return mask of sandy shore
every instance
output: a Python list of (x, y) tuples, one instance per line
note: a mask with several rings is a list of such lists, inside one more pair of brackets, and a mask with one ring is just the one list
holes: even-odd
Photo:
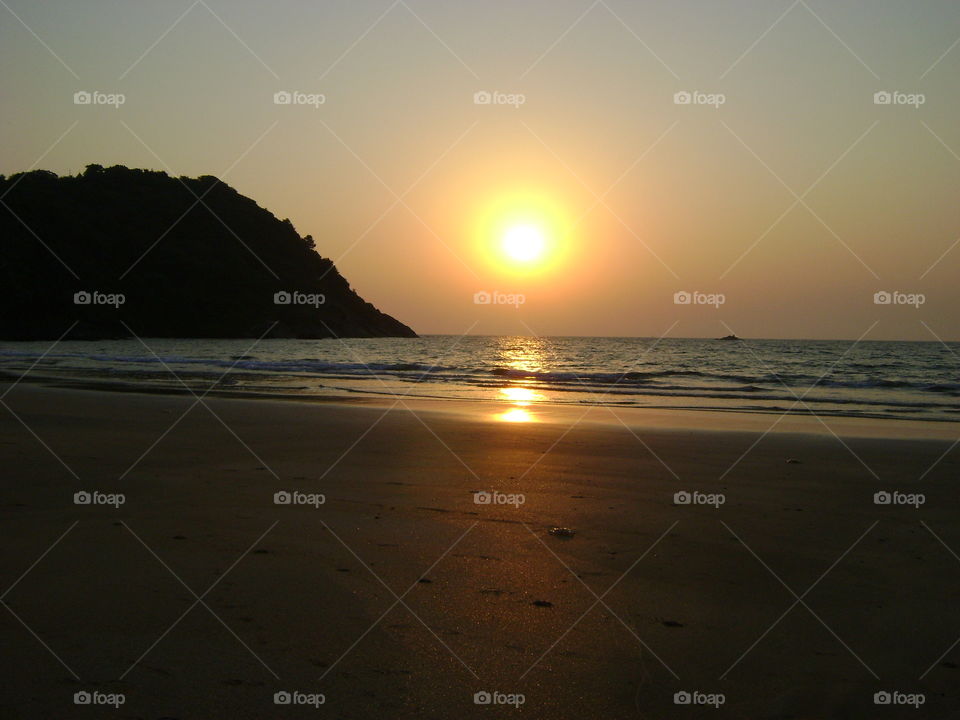
[[(208, 398), (199, 406), (192, 397), (59, 390), (21, 384), (4, 397), (0, 410), (2, 610), (0, 637), (7, 672), (0, 698), (1, 717), (232, 718), (303, 717), (370, 718), (532, 717), (539, 718), (790, 718), (947, 717), (960, 711), (960, 614), (960, 502), (956, 490), (960, 451), (947, 452), (960, 430), (952, 424), (866, 421), (787, 419), (766, 435), (776, 416), (622, 410), (534, 409), (486, 404), (337, 404)], [(119, 709), (75, 706), (74, 692), (123, 693)], [(924, 693), (923, 706), (875, 706), (875, 692)], [(721, 707), (675, 705), (675, 692), (722, 693)], [(924, 494), (921, 507), (874, 504), (877, 491)], [(274, 693), (323, 694), (322, 707), (274, 705)], [(473, 696), (482, 691), (524, 696), (520, 707), (476, 705)], [(78, 491), (124, 494), (121, 506), (73, 504)], [(274, 504), (279, 491), (324, 495), (322, 506)], [(523, 504), (477, 504), (477, 491), (498, 491), (497, 501), (522, 493)], [(699, 492), (720, 506), (675, 504), (675, 492)], [(574, 529), (570, 539), (549, 534), (553, 525)]]

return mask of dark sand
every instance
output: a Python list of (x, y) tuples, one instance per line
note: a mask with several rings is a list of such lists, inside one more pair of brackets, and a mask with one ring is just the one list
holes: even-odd
[[(570, 431), (580, 409), (539, 409), (536, 423), (505, 423), (491, 417), (507, 406), (432, 402), (398, 406), (213, 399), (195, 407), (158, 442), (194, 398), (60, 390), (23, 384), (6, 396), (0, 414), (2, 583), (0, 718), (321, 718), (791, 718), (956, 717), (960, 712), (960, 557), (959, 449), (942, 456), (960, 431), (955, 425), (826, 419), (842, 442), (814, 419), (789, 420), (761, 439), (776, 416), (620, 410), (625, 425), (599, 409)], [(81, 690), (124, 693), (120, 709), (76, 707), (72, 694)], [(875, 491), (923, 492), (922, 508), (875, 506)], [(873, 705), (879, 690), (926, 694), (921, 709)], [(326, 494), (320, 508), (274, 505), (278, 489)], [(275, 691), (324, 693), (320, 709), (274, 705)], [(725, 694), (720, 709), (674, 705), (679, 690)], [(121, 508), (73, 504), (78, 490), (125, 493)], [(721, 508), (674, 505), (679, 489), (726, 495)], [(474, 705), (475, 691), (523, 693), (522, 707)], [(475, 504), (477, 489), (525, 494), (521, 507)], [(572, 527), (573, 538), (552, 537), (550, 526)]]

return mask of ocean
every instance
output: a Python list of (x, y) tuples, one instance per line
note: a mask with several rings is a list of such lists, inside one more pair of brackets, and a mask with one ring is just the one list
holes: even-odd
[(863, 341), (662, 339), (640, 338), (425, 336), (418, 339), (237, 340), (155, 339), (105, 341), (64, 341), (50, 349), (51, 342), (0, 342), (0, 373), (15, 378), (29, 370), (24, 380), (31, 381), (182, 391), (184, 384), (198, 392), (209, 389), (254, 394), (352, 397), (370, 395), (491, 401), (496, 400), (643, 407), (903, 418), (960, 422), (960, 343)]

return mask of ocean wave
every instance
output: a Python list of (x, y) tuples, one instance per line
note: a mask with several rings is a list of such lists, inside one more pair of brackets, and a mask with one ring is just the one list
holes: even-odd
[[(356, 340), (347, 342), (269, 341), (253, 348), (235, 341), (146, 340), (159, 354), (154, 356), (135, 341), (62, 343), (52, 351), (39, 345), (0, 347), (0, 368), (5, 376), (31, 371), (72, 378), (91, 376), (154, 383), (170, 377), (169, 370), (191, 382), (221, 382), (243, 390), (270, 384), (312, 394), (336, 390), (384, 392), (382, 382), (395, 389), (416, 387), (416, 392), (444, 397), (497, 398), (500, 389), (523, 385), (556, 401), (650, 405), (658, 396), (671, 403), (683, 398), (713, 406), (723, 403), (730, 407), (797, 407), (798, 396), (813, 408), (871, 408), (913, 414), (932, 411), (955, 416), (960, 389), (956, 366), (947, 364), (938, 347), (907, 344), (871, 347), (870, 354), (839, 363), (849, 348), (847, 343), (769, 344), (758, 354), (704, 341), (671, 341), (644, 358), (639, 352), (644, 346), (620, 340), (554, 339), (552, 352), (535, 355), (526, 342), (499, 344), (496, 339), (470, 338), (456, 341), (440, 338), (415, 346)], [(516, 354), (528, 353), (528, 369), (508, 363)]]
[[(545, 387), (566, 385), (647, 387), (659, 390), (711, 388), (733, 392), (759, 392), (767, 386), (805, 391), (810, 388), (911, 390), (944, 394), (960, 394), (960, 382), (934, 382), (927, 378), (911, 380), (901, 378), (822, 376), (807, 373), (765, 372), (754, 374), (687, 369), (659, 369), (615, 371), (577, 370), (534, 370), (503, 366), (470, 368), (422, 362), (339, 362), (317, 358), (263, 359), (247, 354), (215, 358), (168, 354), (159, 356), (91, 353), (51, 353), (43, 356), (44, 360), (82, 360), (99, 365), (202, 366), (225, 369), (239, 369), (253, 372), (307, 374), (342, 377), (387, 375), (410, 379), (428, 377), (432, 380), (484, 384), (489, 382), (520, 381), (538, 383)], [(22, 351), (2, 350), (0, 359), (39, 360), (41, 355)], [(696, 385), (679, 385), (668, 382), (678, 378), (700, 383)], [(83, 366), (71, 364), (70, 369), (82, 370)]]

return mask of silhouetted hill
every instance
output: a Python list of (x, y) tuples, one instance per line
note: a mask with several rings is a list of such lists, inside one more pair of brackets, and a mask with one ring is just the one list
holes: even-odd
[(268, 337), (416, 337), (413, 330), (358, 297), (330, 260), (316, 254), (311, 236), (300, 237), (289, 220), (282, 220), (212, 176), (175, 179), (162, 172), (90, 165), (82, 175), (60, 177), (48, 171), (31, 171), (0, 180), (0, 339), (56, 339), (76, 321), (69, 339), (130, 336), (123, 323), (140, 337), (259, 337), (275, 322)]

